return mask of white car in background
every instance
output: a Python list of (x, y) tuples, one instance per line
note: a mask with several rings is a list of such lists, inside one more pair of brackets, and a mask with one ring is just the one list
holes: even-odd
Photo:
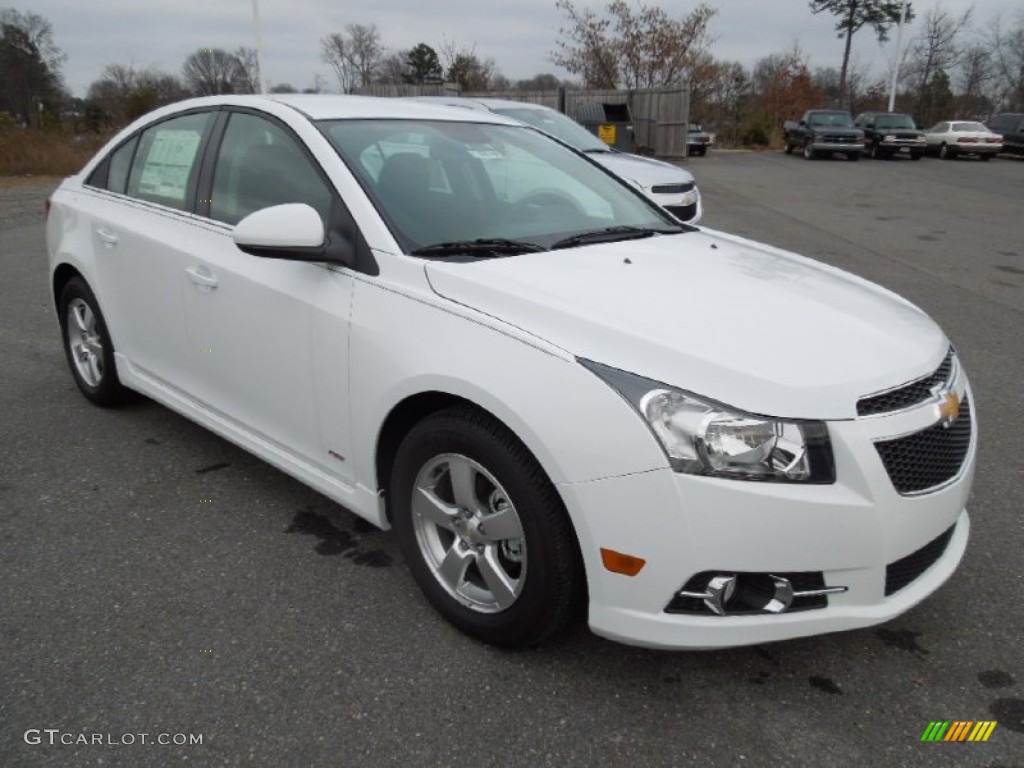
[(919, 309), (883, 288), (815, 261), (734, 236), (682, 224), (620, 179), (537, 130), (495, 114), (391, 99), (298, 96), (209, 96), (158, 109), (118, 133), (81, 172), (63, 181), (48, 202), (49, 282), (70, 373), (85, 398), (111, 407), (135, 389), (242, 447), (382, 528), (393, 527), (411, 574), (430, 603), (460, 630), (489, 643), (513, 646), (540, 642), (585, 611), (594, 632), (620, 641), (662, 648), (704, 648), (753, 644), (877, 624), (901, 614), (931, 594), (954, 572), (966, 548), (970, 524), (967, 509), (977, 450), (974, 403), (964, 370), (943, 331)]
[(558, 111), (542, 105), (503, 99), (460, 97), (412, 97), (411, 100), (493, 112), (533, 126), (591, 157), (594, 161), (641, 189), (645, 195), (680, 220), (692, 224), (699, 223), (703, 212), (700, 192), (693, 175), (680, 167), (658, 160), (615, 150), (580, 124)]
[(961, 155), (976, 155), (987, 161), (1002, 150), (1002, 136), (993, 132), (980, 122), (970, 121), (941, 121), (925, 131), (926, 153), (936, 154), (943, 159), (952, 159)]

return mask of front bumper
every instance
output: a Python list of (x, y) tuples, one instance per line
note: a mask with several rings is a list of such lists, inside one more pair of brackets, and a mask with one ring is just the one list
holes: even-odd
[[(696, 649), (748, 645), (867, 626), (891, 620), (930, 595), (953, 573), (962, 557), (970, 528), (966, 507), (976, 461), (976, 433), (957, 478), (933, 492), (912, 496), (898, 494), (873, 444), (891, 427), (884, 418), (829, 422), (838, 480), (830, 486), (748, 482), (680, 474), (666, 468), (639, 474), (558, 486), (575, 521), (588, 573), (591, 629), (597, 634), (629, 644), (672, 649)], [(848, 592), (828, 596), (827, 607), (791, 613), (725, 616), (669, 613), (664, 609), (691, 576), (708, 571), (777, 573), (822, 572), (826, 586), (846, 586)], [(953, 528), (942, 554), (906, 585), (886, 597), (886, 568), (912, 554)], [(645, 559), (647, 564), (635, 577), (605, 571), (598, 553), (601, 546)]]
[(864, 143), (857, 141), (851, 140), (847, 142), (835, 142), (813, 141), (810, 148), (816, 152), (849, 152), (854, 151), (863, 152), (864, 148)]

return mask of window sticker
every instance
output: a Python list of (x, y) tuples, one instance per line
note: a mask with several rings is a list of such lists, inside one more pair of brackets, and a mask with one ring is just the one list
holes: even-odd
[(140, 194), (179, 200), (184, 200), (189, 175), (201, 138), (201, 133), (191, 130), (165, 130), (157, 133), (153, 140), (140, 180), (139, 187)]

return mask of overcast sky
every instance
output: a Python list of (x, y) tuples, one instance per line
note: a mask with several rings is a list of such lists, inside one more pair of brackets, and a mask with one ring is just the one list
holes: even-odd
[[(553, 0), (434, 0), (376, 0), (364, 3), (347, 3), (342, 0), (259, 0), (269, 84), (289, 83), (301, 89), (310, 86), (316, 73), (328, 79), (330, 89), (337, 88), (332, 73), (320, 58), (319, 38), (350, 23), (376, 24), (388, 49), (406, 49), (422, 41), (437, 48), (445, 37), (467, 47), (475, 45), (477, 54), (494, 59), (500, 71), (514, 81), (543, 71), (567, 76), (547, 60), (562, 20)], [(0, 5), (41, 14), (53, 23), (56, 44), (69, 56), (64, 68), (65, 81), (75, 95), (82, 96), (107, 63), (121, 63), (143, 68), (151, 66), (178, 74), (185, 57), (199, 48), (254, 46), (251, 0), (0, 0)], [(719, 10), (710, 28), (717, 39), (713, 50), (717, 58), (734, 59), (749, 65), (762, 56), (783, 50), (797, 41), (810, 58), (811, 67), (839, 66), (843, 46), (833, 32), (834, 18), (826, 14), (812, 15), (805, 0), (710, 0)], [(976, 26), (985, 27), (1000, 13), (1007, 16), (1021, 8), (1021, 0), (913, 0), (919, 14), (938, 5), (958, 13), (975, 4)], [(886, 70), (895, 45), (879, 46), (868, 30), (854, 38), (855, 57), (880, 73)], [(674, 14), (682, 14), (696, 6), (696, 2), (650, 0)], [(601, 8), (607, 3), (599, 0), (577, 0), (577, 7)]]

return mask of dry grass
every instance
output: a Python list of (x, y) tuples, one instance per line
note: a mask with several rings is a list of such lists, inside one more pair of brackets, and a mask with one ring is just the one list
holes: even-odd
[(108, 137), (104, 135), (75, 135), (60, 131), (31, 131), (17, 129), (0, 132), (0, 176), (66, 176), (78, 172), (104, 143)]

